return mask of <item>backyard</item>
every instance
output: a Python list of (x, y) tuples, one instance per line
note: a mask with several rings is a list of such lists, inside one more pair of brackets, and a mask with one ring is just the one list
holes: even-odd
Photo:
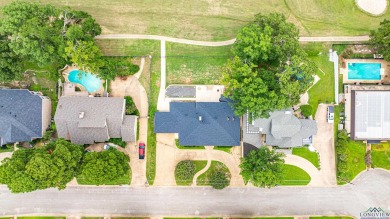
[[(81, 1), (75, 0), (62, 1), (44, 0), (34, 0), (34, 2), (49, 3), (56, 5), (68, 6), (80, 10), (84, 10), (92, 15), (102, 27), (103, 34), (130, 33), (164, 35), (173, 37), (213, 41), (230, 39), (235, 37), (239, 28), (251, 20), (255, 14), (260, 13), (280, 12), (285, 14), (288, 19), (299, 27), (302, 35), (308, 36), (333, 35), (361, 35), (368, 34), (370, 30), (378, 27), (380, 21), (386, 18), (390, 18), (390, 12), (378, 17), (370, 16), (360, 11), (355, 5), (355, 0), (347, 0), (341, 1), (333, 0), (330, 5), (329, 0), (263, 0), (260, 8), (257, 0), (232, 0), (227, 2), (213, 1), (190, 1), (185, 4), (179, 4), (175, 1), (170, 0), (142, 1), (135, 1), (115, 0), (106, 2), (90, 0)], [(0, 7), (9, 3), (13, 0), (4, 0), (0, 2)]]

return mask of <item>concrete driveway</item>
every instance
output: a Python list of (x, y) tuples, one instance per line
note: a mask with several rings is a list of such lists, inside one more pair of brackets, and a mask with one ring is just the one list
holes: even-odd
[(317, 122), (318, 131), (314, 138), (314, 142), (313, 147), (319, 152), (320, 162), (320, 173), (323, 180), (324, 185), (333, 186), (337, 185), (336, 174), (335, 154), (334, 137), (334, 124), (327, 123), (327, 107), (330, 105), (323, 104), (319, 104), (316, 114), (315, 119)]

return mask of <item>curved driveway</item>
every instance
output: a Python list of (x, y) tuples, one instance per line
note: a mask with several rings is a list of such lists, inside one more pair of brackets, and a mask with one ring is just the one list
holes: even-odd
[(0, 215), (30, 214), (43, 215), (55, 214), (68, 215), (102, 215), (163, 216), (191, 216), (195, 215), (204, 216), (243, 216), (247, 217), (252, 216), (309, 215), (350, 215), (358, 217), (360, 212), (364, 211), (371, 207), (380, 207), (386, 211), (390, 212), (390, 175), (388, 171), (374, 169), (360, 175), (353, 185), (349, 185), (338, 187), (319, 188), (309, 187), (281, 187), (270, 189), (248, 188), (228, 188), (220, 191), (207, 187), (160, 187), (138, 188), (125, 186), (119, 187), (69, 187), (62, 191), (51, 189), (24, 194), (11, 194), (4, 186), (0, 186)]

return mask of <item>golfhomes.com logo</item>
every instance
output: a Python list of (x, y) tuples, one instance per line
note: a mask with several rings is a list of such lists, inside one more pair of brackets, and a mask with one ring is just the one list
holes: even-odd
[(390, 212), (385, 212), (382, 208), (378, 207), (370, 207), (369, 209), (365, 211), (360, 213), (360, 218), (363, 219), (390, 219)]

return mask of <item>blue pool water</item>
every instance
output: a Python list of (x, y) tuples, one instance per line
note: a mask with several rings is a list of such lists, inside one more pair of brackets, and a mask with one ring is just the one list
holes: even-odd
[(100, 78), (90, 73), (86, 72), (82, 72), (78, 70), (73, 70), (69, 72), (68, 78), (70, 82), (81, 84), (89, 93), (95, 92), (100, 88), (101, 84)]
[(380, 71), (381, 67), (381, 63), (348, 63), (348, 79), (355, 80), (380, 80), (381, 78)]

